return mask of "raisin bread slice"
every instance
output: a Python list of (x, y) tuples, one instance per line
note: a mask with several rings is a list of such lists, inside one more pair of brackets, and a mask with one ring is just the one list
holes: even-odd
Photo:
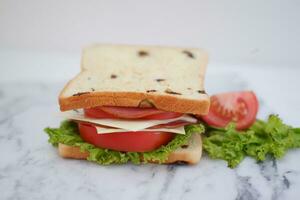
[(81, 72), (65, 86), (59, 97), (59, 103), (62, 111), (73, 109), (100, 106), (104, 105), (109, 106), (118, 106), (139, 107), (152, 106), (162, 110), (176, 112), (196, 114), (207, 114), (209, 107), (209, 98), (204, 89), (204, 79), (208, 57), (207, 53), (201, 49), (146, 46), (112, 45), (94, 45), (84, 49), (82, 57)]

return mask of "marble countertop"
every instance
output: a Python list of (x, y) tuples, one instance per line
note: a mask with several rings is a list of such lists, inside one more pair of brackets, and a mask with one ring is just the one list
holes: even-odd
[[(48, 126), (54, 127), (59, 125), (60, 119), (55, 115), (58, 111), (57, 96), (65, 81), (55, 81), (15, 80), (13, 81), (0, 81), (0, 192), (0, 199), (61, 199), (65, 200), (88, 199), (128, 199), (132, 200), (137, 199), (145, 200), (150, 199), (203, 199), (207, 200), (214, 199), (230, 200), (235, 199), (241, 200), (272, 199), (299, 199), (300, 193), (300, 149), (289, 151), (283, 159), (277, 161), (270, 159), (261, 163), (256, 163), (253, 159), (247, 158), (235, 169), (229, 169), (224, 161), (210, 159), (205, 154), (199, 164), (194, 166), (164, 165), (147, 165), (135, 166), (130, 164), (118, 166), (101, 166), (85, 161), (61, 159), (57, 154), (57, 150), (47, 143), (48, 136), (42, 130)], [(259, 117), (264, 118), (270, 113), (277, 113), (288, 123), (295, 126), (300, 126), (299, 113), (300, 109), (299, 80), (300, 71), (296, 69), (248, 67), (240, 67), (231, 68), (212, 66), (208, 71), (206, 86), (209, 93), (224, 91), (252, 89), (257, 93), (260, 103)]]

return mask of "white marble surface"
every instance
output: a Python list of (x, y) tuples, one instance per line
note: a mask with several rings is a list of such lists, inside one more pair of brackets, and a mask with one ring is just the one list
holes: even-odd
[[(264, 199), (280, 200), (285, 199), (293, 200), (299, 199), (300, 193), (300, 150), (291, 150), (281, 161), (269, 160), (258, 164), (250, 158), (246, 159), (235, 169), (228, 168), (225, 162), (220, 160), (212, 160), (205, 155), (199, 164), (195, 166), (157, 165), (149, 165), (135, 166), (130, 164), (118, 166), (101, 166), (84, 161), (62, 159), (57, 154), (57, 150), (47, 143), (48, 136), (42, 130), (47, 126), (58, 126), (59, 118), (54, 114), (58, 111), (57, 96), (59, 91), (63, 86), (63, 81), (35, 81), (16, 80), (0, 82), (0, 199), (61, 199), (65, 200), (88, 199), (132, 199), (163, 199), (203, 199), (207, 200), (214, 199), (230, 200), (235, 199), (251, 200)], [(207, 89), (209, 93), (245, 89), (253, 89), (259, 97), (261, 107), (259, 117), (265, 117), (272, 112), (278, 113), (287, 122), (295, 126), (300, 126), (299, 111), (300, 94), (298, 88), (300, 84), (299, 77), (300, 71), (296, 69), (251, 68), (246, 66), (242, 68), (234, 67), (221, 67), (213, 66), (208, 70), (207, 81)]]

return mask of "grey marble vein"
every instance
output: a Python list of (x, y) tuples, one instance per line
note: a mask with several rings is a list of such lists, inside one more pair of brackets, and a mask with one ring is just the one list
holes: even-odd
[(236, 198), (234, 199), (239, 200), (255, 200), (259, 199), (260, 196), (258, 191), (252, 185), (249, 181), (249, 178), (251, 177), (246, 177), (238, 176), (237, 174), (237, 187), (238, 193)]
[(291, 183), (290, 182), (287, 177), (283, 174), (282, 175), (278, 173), (277, 161), (273, 158), (269, 158), (268, 160), (264, 162), (259, 164), (261, 173), (266, 180), (268, 181), (272, 188), (272, 194), (271, 198), (272, 200), (276, 200), (281, 199), (281, 193), (287, 189), (289, 189)]
[(176, 166), (170, 165), (171, 166), (167, 166), (167, 176), (166, 176), (164, 181), (163, 179), (163, 184), (159, 192), (158, 198), (156, 198), (160, 200), (165, 199), (165, 195), (169, 194), (168, 193), (169, 186), (172, 184), (172, 179), (173, 181), (176, 171)]

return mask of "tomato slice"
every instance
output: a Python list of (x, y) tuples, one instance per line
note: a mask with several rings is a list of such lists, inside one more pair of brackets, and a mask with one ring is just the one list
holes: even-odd
[(126, 119), (151, 119), (158, 120), (167, 119), (171, 119), (179, 117), (183, 115), (182, 113), (170, 112), (168, 112), (160, 110), (153, 108), (140, 108), (120, 107), (114, 107), (102, 106), (104, 107), (99, 107), (84, 109), (84, 112), (87, 117), (98, 118), (102, 119), (103, 118), (117, 119), (121, 118)]
[(211, 104), (210, 109), (208, 115), (202, 116), (202, 118), (208, 125), (218, 127), (225, 127), (230, 121), (235, 122), (238, 130), (245, 129), (249, 127), (255, 122), (258, 109), (258, 101), (254, 92), (250, 91), (243, 91), (239, 92), (235, 92), (223, 93), (211, 96)]
[(172, 140), (175, 134), (171, 133), (165, 132), (150, 131), (124, 132), (116, 133), (98, 134), (96, 129), (93, 125), (86, 123), (79, 123), (79, 128), (80, 134), (83, 140), (98, 147), (120, 151), (133, 152), (145, 152), (152, 151), (166, 144)]

